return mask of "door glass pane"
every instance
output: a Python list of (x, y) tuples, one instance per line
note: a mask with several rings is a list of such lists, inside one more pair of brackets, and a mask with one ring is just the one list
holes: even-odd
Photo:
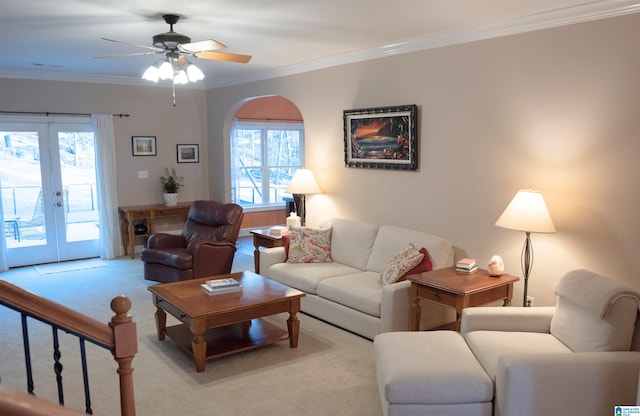
[(8, 248), (42, 245), (46, 244), (46, 236), (44, 218), (44, 211), (40, 165), (40, 159), (38, 133), (26, 131), (14, 132), (0, 131), (0, 190), (2, 194), (2, 206), (4, 217), (4, 229)]
[(94, 141), (93, 132), (58, 132), (58, 139), (62, 185), (62, 194), (57, 196), (57, 202), (61, 202), (64, 209), (64, 219), (66, 227), (66, 242), (93, 240), (99, 238), (98, 215), (96, 184)]

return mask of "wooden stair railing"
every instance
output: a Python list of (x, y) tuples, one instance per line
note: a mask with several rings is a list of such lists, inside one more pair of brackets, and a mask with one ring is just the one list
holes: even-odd
[[(107, 325), (94, 319), (0, 279), (0, 304), (21, 313), (25, 346), (25, 363), (27, 367), (27, 392), (33, 394), (33, 383), (30, 372), (30, 361), (26, 320), (27, 316), (54, 327), (54, 339), (58, 328), (81, 339), (83, 370), (86, 365), (84, 348), (84, 339), (110, 351), (118, 365), (117, 372), (119, 376), (121, 416), (135, 416), (135, 404), (132, 361), (138, 349), (136, 325), (129, 313), (131, 301), (126, 296), (118, 296), (111, 301), (111, 309), (115, 314)], [(0, 415), (28, 416), (46, 414), (46, 407), (53, 404), (29, 395), (22, 406), (16, 406), (17, 400), (25, 395), (0, 388)], [(88, 381), (85, 376), (85, 401), (87, 406), (86, 413), (91, 413)], [(62, 376), (58, 372), (58, 362), (55, 366), (58, 379), (58, 389), (60, 404), (62, 404)], [(55, 415), (72, 415), (78, 413), (67, 409), (68, 413), (55, 413)], [(35, 408), (39, 406), (43, 406), (39, 411)], [(54, 356), (60, 352), (54, 350)], [(22, 413), (16, 409), (24, 409)]]

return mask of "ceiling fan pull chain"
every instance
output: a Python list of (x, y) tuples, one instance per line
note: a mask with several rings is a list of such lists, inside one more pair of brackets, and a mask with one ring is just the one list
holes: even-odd
[(175, 81), (174, 83), (172, 79), (173, 100), (173, 104), (174, 108), (176, 105), (176, 101), (175, 86)]

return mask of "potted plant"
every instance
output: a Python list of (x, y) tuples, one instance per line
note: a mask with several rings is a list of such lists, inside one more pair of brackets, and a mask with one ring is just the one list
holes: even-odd
[(180, 183), (177, 175), (174, 168), (166, 169), (167, 174), (165, 176), (161, 176), (160, 179), (164, 193), (165, 206), (173, 206), (177, 205), (178, 200), (177, 195), (180, 188), (185, 185)]

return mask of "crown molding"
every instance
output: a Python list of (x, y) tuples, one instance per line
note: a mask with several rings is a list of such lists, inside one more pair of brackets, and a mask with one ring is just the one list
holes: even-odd
[[(481, 25), (460, 31), (446, 32), (402, 41), (367, 49), (359, 50), (331, 56), (238, 77), (222, 79), (211, 77), (205, 78), (205, 82), (181, 86), (181, 88), (204, 89), (222, 87), (299, 74), (341, 65), (425, 50), (547, 29), (636, 13), (640, 11), (640, 0), (600, 0), (582, 5), (511, 19), (495, 24)], [(126, 85), (149, 86), (148, 82), (136, 77), (126, 77), (46, 71), (0, 68), (0, 78), (30, 79)]]

